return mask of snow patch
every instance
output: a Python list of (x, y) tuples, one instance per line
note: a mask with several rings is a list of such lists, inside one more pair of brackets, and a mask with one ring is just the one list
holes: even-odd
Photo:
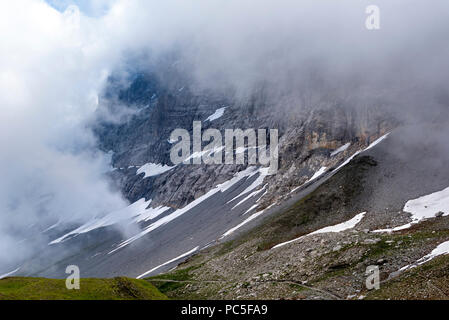
[(346, 165), (359, 154), (372, 148), (384, 140), (388, 137), (390, 133), (388, 133), (383, 136), (379, 138), (369, 145), (366, 149), (360, 150), (356, 152), (350, 157), (346, 160), (339, 166), (337, 168), (335, 171), (336, 172)]
[(445, 241), (447, 242), (442, 243), (435, 248), (431, 253), (425, 256), (418, 261), (420, 265), (421, 264), (425, 263), (439, 256), (449, 254), (449, 241)]
[(449, 187), (444, 190), (427, 195), (407, 202), (404, 207), (404, 211), (413, 214), (413, 220), (418, 221), (418, 222), (424, 219), (428, 219), (434, 217), (437, 212), (443, 212), (444, 217), (449, 214)]
[(159, 175), (170, 170), (174, 168), (174, 166), (163, 165), (161, 164), (147, 163), (139, 168), (136, 173), (138, 175), (144, 173), (144, 177), (143, 179), (150, 177)]
[[(249, 176), (247, 177), (249, 178), (258, 173), (259, 173), (259, 175), (255, 181), (243, 191), (238, 195), (226, 203), (230, 203), (236, 200), (242, 196), (252, 191), (258, 187), (262, 184), (266, 176), (268, 175), (269, 169), (264, 167), (265, 168), (260, 168), (260, 169)], [(261, 189), (254, 192), (244, 199), (237, 204), (237, 205), (233, 207), (233, 209), (250, 198), (254, 195), (259, 193), (264, 189)]]
[(425, 256), (418, 260), (414, 263), (401, 268), (399, 271), (400, 272), (413, 268), (426, 263), (439, 256), (449, 254), (449, 241), (445, 241), (447, 242), (442, 243), (435, 248), (431, 253)]
[(446, 216), (449, 215), (449, 187), (441, 191), (437, 192), (412, 200), (408, 201), (405, 205), (403, 211), (411, 214), (411, 222), (401, 226), (389, 229), (381, 229), (372, 231), (378, 233), (391, 233), (397, 231), (404, 230), (409, 228), (413, 225), (419, 223), (424, 220), (434, 218), (438, 212), (443, 212), (442, 216)]
[(56, 228), (56, 227), (60, 225), (60, 221), (59, 221), (54, 224), (50, 226), (43, 231), (41, 232), (44, 233), (45, 233), (51, 230)]
[(295, 192), (299, 189), (305, 185), (305, 183), (301, 185), (296, 187), (290, 191), (290, 195), (291, 194)]
[(278, 248), (297, 241), (311, 235), (313, 235), (325, 233), (337, 233), (348, 230), (353, 228), (362, 220), (366, 213), (367, 212), (362, 212), (351, 219), (345, 222), (335, 225), (326, 227), (300, 237), (286, 242), (281, 243), (273, 247), (272, 249)]
[[(305, 182), (299, 186), (296, 187), (290, 191), (290, 194), (294, 193), (296, 191), (308, 183), (316, 179), (325, 173), (327, 169), (327, 167), (322, 167), (316, 172), (315, 172), (313, 176)], [(349, 162), (352, 158), (347, 160)]]
[(224, 113), (227, 107), (222, 107), (224, 108), (220, 108), (215, 111), (214, 114), (213, 114), (206, 119), (205, 121), (213, 121), (223, 116)]
[(388, 133), (383, 136), (379, 138), (370, 144), (364, 151), (365, 151), (369, 150), (377, 145), (388, 137), (390, 133)]
[(348, 149), (348, 147), (352, 144), (350, 143), (346, 143), (346, 144), (333, 151), (331, 154), (331, 158), (332, 157), (342, 152), (343, 152)]
[(352, 156), (347, 159), (339, 166), (337, 168), (335, 171), (337, 172), (338, 171), (343, 167), (345, 166), (351, 161), (358, 155), (363, 151), (358, 151), (356, 152), (352, 155)]
[(256, 208), (257, 208), (258, 204), (257, 203), (253, 205), (242, 215), (245, 215), (250, 212)]
[[(273, 204), (271, 205), (265, 209), (258, 212), (252, 215), (242, 222), (236, 226), (232, 228), (223, 234), (220, 238), (221, 239), (222, 239), (230, 235), (248, 223), (255, 219), (261, 215), (267, 210), (273, 206), (275, 205)], [(247, 211), (248, 213), (251, 209)]]
[(144, 273), (136, 278), (136, 279), (140, 279), (158, 269), (164, 266), (174, 262), (190, 255), (194, 253), (199, 250), (199, 247), (195, 247), (195, 248), (177, 257), (162, 264)]
[(345, 222), (335, 225), (323, 228), (311, 233), (311, 235), (325, 233), (331, 232), (336, 233), (348, 230), (354, 228), (363, 218), (366, 214), (366, 212), (362, 212), (351, 219)]
[(183, 161), (185, 163), (189, 163), (187, 162), (194, 158), (201, 158), (206, 155), (210, 156), (215, 153), (221, 152), (224, 148), (224, 146), (220, 147), (218, 147), (211, 149), (207, 149), (199, 152), (195, 152)]
[[(235, 208), (244, 203), (248, 200), (265, 190), (265, 189), (267, 185), (264, 186), (264, 187), (251, 193), (234, 206), (231, 210), (235, 209)], [(257, 202), (262, 198), (260, 198), (255, 202)], [(234, 199), (230, 201), (230, 202), (234, 200), (235, 198)], [(236, 197), (240, 197), (240, 194), (239, 196)]]
[(326, 172), (327, 167), (322, 167), (316, 172), (315, 173), (309, 180), (308, 179), (306, 183), (310, 182), (316, 179), (322, 175)]

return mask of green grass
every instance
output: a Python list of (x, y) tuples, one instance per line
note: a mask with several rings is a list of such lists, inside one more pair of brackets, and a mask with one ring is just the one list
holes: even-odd
[(80, 290), (68, 290), (65, 284), (65, 280), (38, 278), (10, 277), (0, 280), (0, 300), (165, 300), (168, 298), (151, 284), (143, 280), (139, 280), (121, 277), (110, 279), (80, 279)]

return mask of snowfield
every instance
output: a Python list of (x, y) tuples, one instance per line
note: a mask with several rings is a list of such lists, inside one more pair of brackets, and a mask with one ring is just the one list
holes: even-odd
[(406, 229), (410, 228), (413, 225), (419, 223), (424, 220), (436, 217), (436, 214), (440, 212), (443, 217), (449, 215), (449, 187), (441, 191), (437, 192), (412, 200), (408, 201), (404, 206), (403, 211), (411, 214), (411, 222), (404, 225), (393, 228), (387, 229), (381, 229), (373, 231), (379, 233), (389, 233)]

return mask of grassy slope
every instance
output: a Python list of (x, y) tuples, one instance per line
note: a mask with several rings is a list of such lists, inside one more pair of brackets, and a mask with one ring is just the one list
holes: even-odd
[(152, 285), (146, 281), (126, 278), (121, 277), (112, 279), (80, 279), (80, 290), (68, 290), (65, 285), (65, 280), (37, 278), (12, 277), (0, 280), (0, 300), (164, 300), (168, 298)]

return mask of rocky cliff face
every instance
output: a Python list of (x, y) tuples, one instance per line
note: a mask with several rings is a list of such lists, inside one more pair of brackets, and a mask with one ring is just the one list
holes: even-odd
[[(202, 121), (203, 130), (216, 127), (224, 134), (225, 129), (267, 128), (279, 130), (279, 173), (266, 181), (268, 191), (259, 207), (264, 207), (288, 195), (290, 190), (304, 183), (323, 167), (332, 168), (348, 156), (390, 130), (398, 123), (384, 114), (386, 110), (373, 106), (351, 106), (351, 101), (336, 102), (322, 97), (312, 105), (307, 105), (303, 100), (277, 93), (270, 96), (265, 86), (261, 86), (245, 99), (237, 98), (230, 92), (219, 94), (206, 91), (194, 91), (181, 76), (172, 74), (168, 85), (166, 79), (161, 80), (156, 74), (142, 73), (134, 77), (123, 87), (118, 87), (119, 80), (112, 80), (103, 100), (100, 112), (128, 114), (117, 123), (103, 120), (95, 126), (102, 150), (113, 152), (113, 164), (115, 171), (111, 174), (127, 198), (133, 203), (143, 197), (153, 200), (153, 205), (164, 205), (176, 208), (184, 206), (246, 167), (246, 165), (182, 165), (160, 175), (143, 179), (143, 174), (138, 175), (137, 170), (147, 163), (172, 165), (169, 156), (172, 145), (169, 140), (170, 134), (176, 128), (188, 129), (191, 134), (193, 121)], [(204, 121), (218, 109), (226, 107), (224, 115), (212, 121)], [(337, 154), (331, 153), (345, 145), (349, 146)]]

